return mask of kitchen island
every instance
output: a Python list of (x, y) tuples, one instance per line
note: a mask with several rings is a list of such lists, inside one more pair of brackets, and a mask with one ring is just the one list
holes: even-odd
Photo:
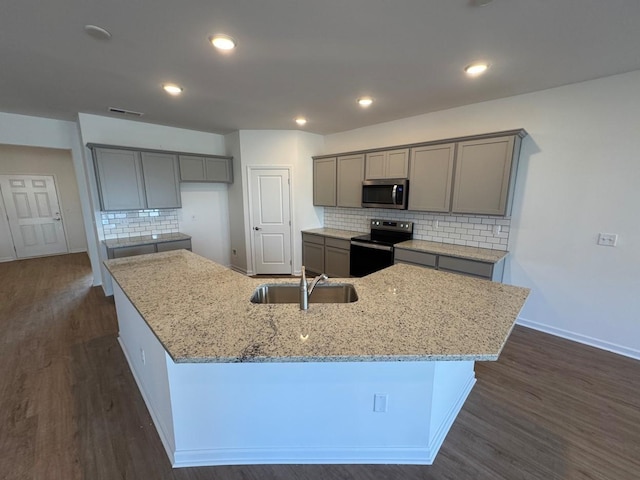
[[(358, 301), (344, 304), (310, 304), (308, 311), (301, 311), (297, 304), (255, 305), (248, 300), (263, 280), (246, 277), (189, 252), (177, 251), (105, 261), (117, 284), (114, 289), (120, 333), (120, 342), (173, 466), (266, 463), (431, 463), (474, 383), (473, 362), (479, 360), (496, 360), (528, 295), (528, 289), (407, 265), (395, 265), (364, 278), (343, 280), (356, 286)], [(292, 279), (277, 279), (267, 283), (290, 283)]]

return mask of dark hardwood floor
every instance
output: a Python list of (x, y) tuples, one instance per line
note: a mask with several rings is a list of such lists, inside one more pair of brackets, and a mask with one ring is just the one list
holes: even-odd
[(274, 479), (326, 480), (508, 479), (582, 479), (615, 480), (640, 479), (640, 362), (517, 326), (498, 361), (478, 363), (476, 369), (478, 380), (432, 466), (306, 465), (236, 466), (172, 469), (117, 342), (117, 325), (113, 300), (105, 298), (100, 287), (91, 287), (90, 265), (85, 254), (74, 254), (0, 264), (0, 479), (89, 479), (269, 480)]

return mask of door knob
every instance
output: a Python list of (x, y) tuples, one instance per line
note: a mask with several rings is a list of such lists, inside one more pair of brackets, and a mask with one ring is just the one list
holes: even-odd
[(254, 227), (254, 230), (257, 231), (262, 230), (262, 228), (258, 227)]
[(56, 216), (52, 219), (56, 221), (61, 221), (61, 218), (59, 213), (57, 211), (56, 214), (55, 214)]

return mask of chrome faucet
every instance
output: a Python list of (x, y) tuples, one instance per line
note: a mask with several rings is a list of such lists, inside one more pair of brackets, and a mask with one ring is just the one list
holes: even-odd
[(301, 269), (300, 292), (300, 310), (307, 310), (308, 308), (309, 298), (317, 284), (322, 282), (328, 279), (327, 275), (323, 273), (312, 280), (310, 286), (307, 283), (306, 275), (304, 265)]

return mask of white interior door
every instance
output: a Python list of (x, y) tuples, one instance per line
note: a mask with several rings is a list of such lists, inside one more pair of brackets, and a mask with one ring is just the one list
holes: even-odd
[(10, 228), (17, 257), (21, 258), (68, 253), (68, 249), (54, 180), (53, 176), (27, 175), (0, 175), (0, 188), (7, 213)]
[(253, 255), (256, 274), (292, 274), (291, 249), (290, 195), (289, 180), (289, 170), (280, 168), (250, 168), (249, 173), (251, 204), (251, 225), (253, 236)]

